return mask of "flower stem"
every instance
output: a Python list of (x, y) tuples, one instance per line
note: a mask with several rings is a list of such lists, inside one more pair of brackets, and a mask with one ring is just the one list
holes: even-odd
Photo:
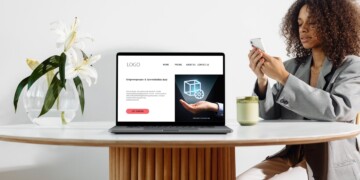
[(52, 70), (46, 73), (46, 77), (48, 84), (49, 87), (51, 83), (51, 82), (54, 77), (54, 70)]
[(61, 117), (62, 125), (66, 125), (67, 123), (66, 119), (65, 118), (65, 113), (63, 110), (61, 113)]

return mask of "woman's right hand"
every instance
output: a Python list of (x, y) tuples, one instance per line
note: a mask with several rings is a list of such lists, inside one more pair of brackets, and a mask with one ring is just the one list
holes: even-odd
[(262, 65), (264, 64), (265, 60), (263, 57), (263, 54), (261, 50), (257, 48), (253, 47), (252, 51), (251, 49), (248, 55), (249, 61), (249, 66), (256, 76), (257, 76), (259, 82), (260, 81), (266, 82), (268, 78), (267, 77), (261, 70)]
[(268, 77), (261, 71), (261, 67), (262, 67), (265, 61), (262, 51), (257, 48), (253, 47), (253, 48), (249, 53), (248, 55), (250, 63), (249, 65), (251, 69), (255, 74), (257, 77), (257, 81), (259, 93), (258, 96), (262, 98), (260, 99), (264, 99), (265, 98), (265, 94), (267, 89), (267, 85)]

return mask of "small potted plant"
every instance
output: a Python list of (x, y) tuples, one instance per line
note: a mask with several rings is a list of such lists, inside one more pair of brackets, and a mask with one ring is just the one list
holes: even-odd
[(27, 59), (27, 63), (33, 71), (31, 74), (20, 82), (16, 90), (14, 98), (14, 106), (16, 111), (20, 95), (25, 87), (27, 91), (24, 97), (24, 106), (29, 118), (36, 124), (46, 124), (51, 121), (57, 121), (62, 124), (66, 124), (72, 120), (75, 116), (80, 104), (82, 114), (84, 111), (85, 103), (83, 81), (87, 82), (90, 87), (92, 82), (96, 83), (98, 75), (96, 69), (92, 66), (102, 57), (99, 55), (92, 55), (88, 56), (84, 51), (84, 46), (86, 41), (93, 41), (90, 35), (83, 35), (78, 33), (78, 27), (79, 19), (76, 17), (74, 22), (71, 26), (67, 26), (62, 22), (57, 22), (52, 24), (52, 30), (59, 36), (56, 43), (58, 47), (62, 48), (60, 55), (54, 55), (41, 62), (31, 59)]

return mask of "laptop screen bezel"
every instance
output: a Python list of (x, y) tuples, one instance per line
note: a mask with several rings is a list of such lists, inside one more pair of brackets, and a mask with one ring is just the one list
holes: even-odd
[[(221, 52), (118, 52), (116, 55), (116, 105), (115, 103), (116, 111), (116, 117), (115, 121), (117, 126), (155, 126), (153, 125), (162, 126), (173, 125), (182, 126), (180, 125), (189, 126), (218, 126), (225, 125), (226, 116), (225, 109), (226, 109), (225, 104), (226, 95), (225, 86), (226, 82), (225, 75), (225, 54)], [(222, 56), (224, 84), (223, 90), (224, 94), (224, 100), (223, 104), (224, 108), (223, 118), (220, 118), (222, 119), (218, 121), (206, 122), (197, 122), (193, 121), (181, 122), (129, 122), (125, 121), (121, 122), (118, 121), (118, 87), (118, 73), (121, 73), (118, 69), (119, 56)]]

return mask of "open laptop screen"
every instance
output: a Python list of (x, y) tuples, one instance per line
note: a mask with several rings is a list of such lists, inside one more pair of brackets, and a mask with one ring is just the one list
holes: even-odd
[[(223, 53), (117, 53), (117, 98), (116, 102), (117, 110), (117, 125), (136, 125), (140, 124), (147, 125), (183, 124), (190, 125), (225, 125), (225, 91), (224, 60), (225, 58)], [(202, 110), (195, 112), (190, 109), (195, 106), (199, 106)], [(201, 103), (205, 103), (203, 109)], [(214, 107), (218, 110), (214, 112)]]

